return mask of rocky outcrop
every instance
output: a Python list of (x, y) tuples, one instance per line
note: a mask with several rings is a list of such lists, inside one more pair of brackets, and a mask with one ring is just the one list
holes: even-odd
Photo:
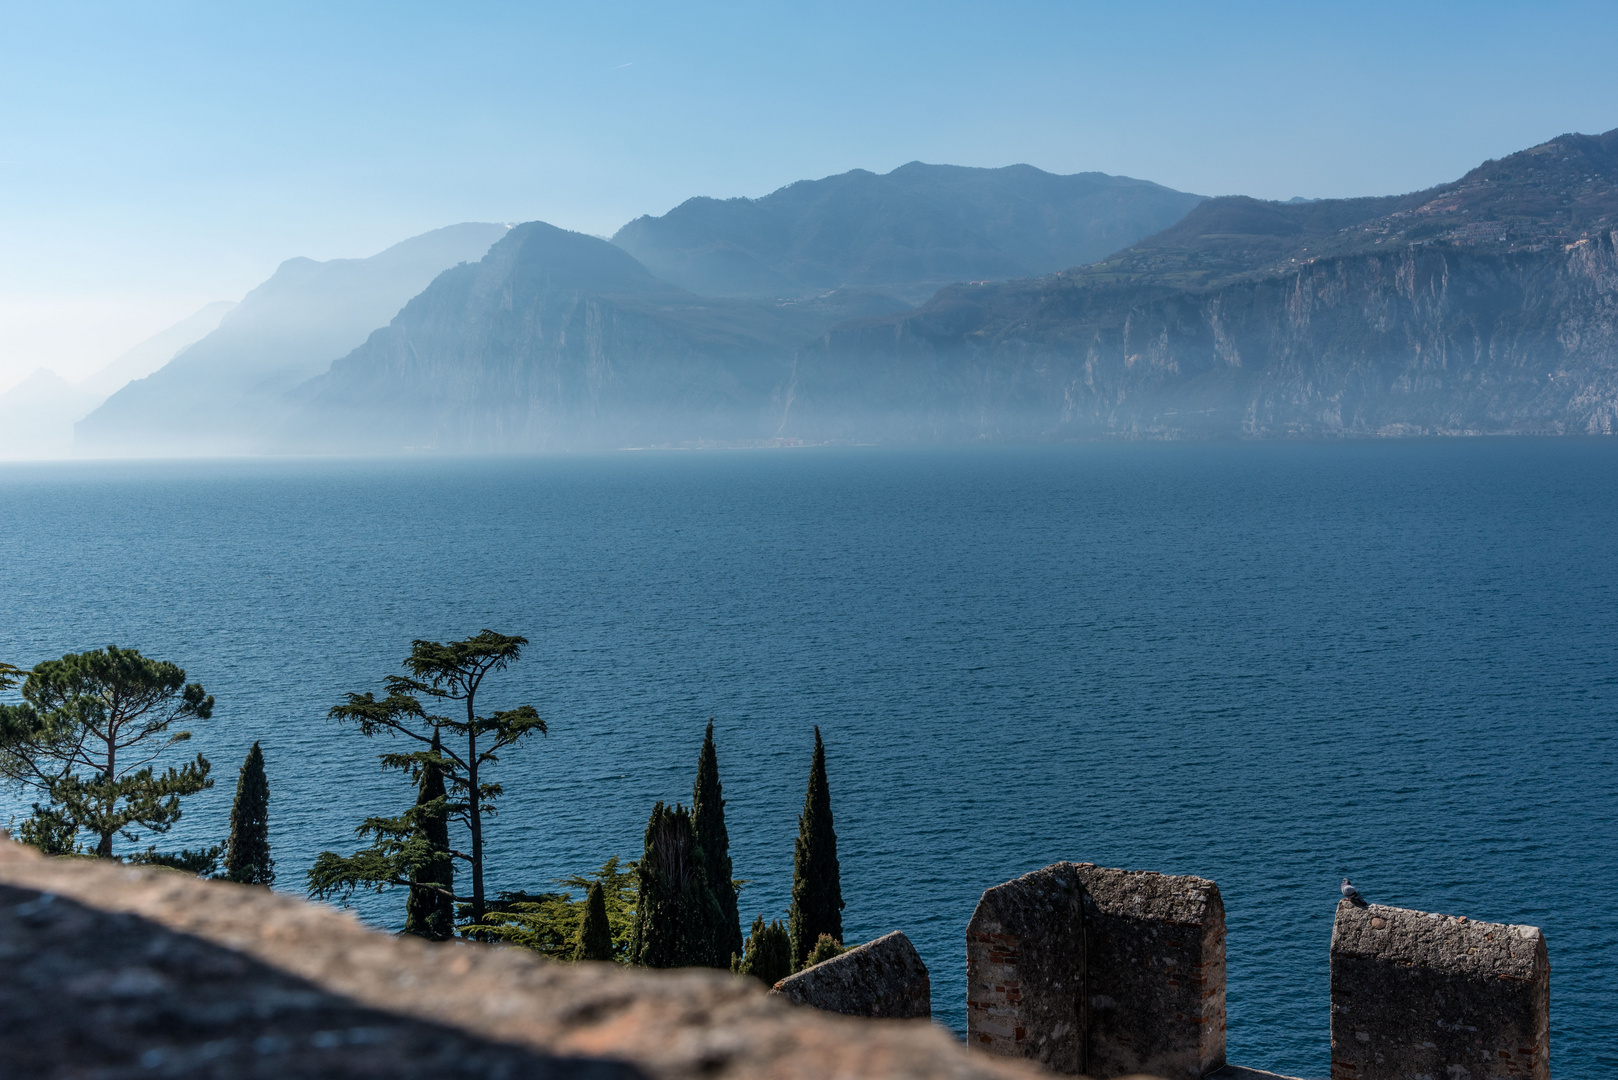
[(795, 1004), (808, 1005), (827, 1012), (851, 1016), (890, 1019), (923, 1019), (931, 1017), (930, 981), (927, 968), (907, 936), (897, 930), (781, 980), (771, 992)]
[(874, 1023), (793, 1007), (750, 980), (710, 971), (650, 972), (603, 964), (559, 964), (519, 951), (462, 943), (438, 945), (368, 930), (346, 913), (261, 889), (195, 879), (172, 871), (81, 860), (49, 860), (0, 839), (0, 1072), (19, 1077), (376, 1077), (803, 1078), (1034, 1078), (1027, 1066), (969, 1053), (945, 1032), (924, 1024)]

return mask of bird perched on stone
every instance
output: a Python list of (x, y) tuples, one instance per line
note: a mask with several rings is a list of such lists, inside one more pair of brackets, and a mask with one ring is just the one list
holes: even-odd
[(1341, 886), (1342, 895), (1354, 905), (1360, 907), (1368, 906), (1361, 894), (1348, 878), (1344, 876)]

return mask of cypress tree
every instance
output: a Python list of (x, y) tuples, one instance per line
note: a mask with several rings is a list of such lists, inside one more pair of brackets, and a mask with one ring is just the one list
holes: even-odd
[(712, 893), (712, 908), (717, 911), (718, 919), (707, 935), (703, 965), (723, 969), (729, 967), (733, 957), (743, 954), (743, 946), (728, 838), (713, 732), (713, 722), (710, 718), (699, 760), (699, 768), (693, 791), (691, 815), (696, 841), (702, 857), (704, 875)]
[(224, 860), (224, 877), (232, 882), (272, 886), (275, 880), (274, 863), (270, 851), (267, 816), (269, 792), (260, 743), (255, 741), (248, 753), (241, 768), (230, 818), (230, 829)]
[(659, 801), (648, 822), (643, 857), (638, 864), (639, 886), (635, 924), (631, 944), (631, 963), (656, 968), (706, 966), (710, 947), (707, 941), (720, 917), (705, 875), (689, 812), (682, 806), (667, 807)]
[(789, 922), (794, 970), (801, 968), (822, 934), (827, 934), (839, 942), (842, 938), (841, 911), (844, 906), (840, 888), (840, 875), (822, 738), (816, 725), (814, 752), (799, 833), (795, 843), (794, 874)]
[(585, 913), (581, 923), (573, 960), (611, 961), (615, 959), (612, 934), (607, 915), (604, 892), (601, 882), (597, 880), (591, 883), (586, 899)]
[(430, 859), (412, 871), (404, 932), (431, 940), (442, 941), (453, 937), (455, 931), (453, 902), (454, 874), (453, 858), (448, 852), (447, 794), (441, 765), (436, 760), (441, 750), (440, 736), (435, 728), (432, 744), (432, 757), (421, 765), (414, 826), (433, 854)]
[(778, 918), (767, 925), (759, 915), (753, 924), (743, 952), (732, 968), (735, 973), (755, 977), (770, 987), (792, 973), (792, 956), (790, 936)]

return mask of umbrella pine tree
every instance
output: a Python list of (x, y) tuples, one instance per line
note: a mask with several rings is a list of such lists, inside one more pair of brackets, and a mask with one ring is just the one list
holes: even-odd
[(255, 741), (248, 753), (241, 768), (230, 818), (230, 829), (223, 861), (225, 879), (244, 884), (273, 885), (275, 879), (274, 864), (270, 851), (267, 816), (269, 792), (260, 742)]
[(840, 874), (822, 738), (816, 725), (814, 751), (804, 807), (800, 819), (800, 831), (795, 843), (794, 872), (789, 922), (794, 970), (801, 967), (824, 933), (838, 941), (842, 939), (841, 912), (844, 906), (840, 886)]

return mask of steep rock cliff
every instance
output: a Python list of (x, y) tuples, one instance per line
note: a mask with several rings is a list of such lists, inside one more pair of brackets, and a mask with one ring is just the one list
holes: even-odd
[(778, 423), (781, 434), (813, 439), (900, 439), (921, 440), (1502, 433), (1611, 433), (1618, 420), (1618, 241), (1609, 230), (1551, 250), (1481, 251), (1434, 243), (1317, 259), (1290, 271), (1233, 277), (1218, 287), (1189, 288), (1143, 276), (1110, 280), (1080, 273), (1001, 285), (951, 287), (915, 313), (839, 326), (798, 356)]
[(301, 415), (282, 432), (283, 446), (317, 450), (527, 451), (673, 443), (751, 441), (767, 435), (774, 399), (785, 384), (796, 345), (851, 317), (891, 312), (904, 306), (885, 296), (843, 291), (805, 301), (771, 302), (701, 298), (653, 276), (630, 255), (602, 240), (533, 221), (516, 227), (479, 262), (447, 271), (361, 346), (293, 394)]

